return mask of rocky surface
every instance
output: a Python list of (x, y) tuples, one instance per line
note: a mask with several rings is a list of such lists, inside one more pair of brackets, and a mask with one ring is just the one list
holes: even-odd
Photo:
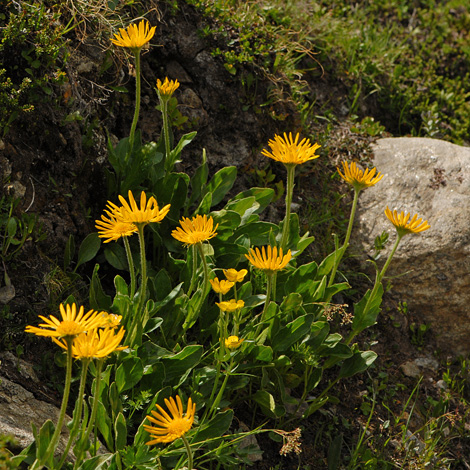
[[(0, 371), (0, 434), (15, 436), (15, 443), (19, 449), (23, 449), (30, 445), (34, 440), (32, 429), (32, 423), (38, 430), (49, 419), (55, 423), (59, 414), (59, 408), (50, 403), (36, 398), (33, 394), (19, 383), (27, 382), (37, 390), (42, 389), (39, 380), (30, 364), (22, 360), (17, 359), (13, 354), (7, 352), (1, 354)], [(66, 445), (69, 433), (68, 428), (64, 425), (57, 449), (57, 455), (61, 455)], [(66, 422), (70, 421), (70, 417), (66, 416)]]
[(392, 279), (393, 291), (403, 301), (407, 302), (411, 312), (422, 322), (430, 325), (442, 350), (458, 355), (470, 352), (470, 214), (468, 210), (470, 202), (470, 148), (462, 147), (443, 141), (425, 138), (386, 138), (378, 141), (374, 148), (374, 164), (385, 176), (379, 183), (361, 193), (354, 241), (359, 243), (363, 258), (365, 252), (371, 255), (375, 237), (385, 231), (390, 233), (390, 246), (395, 240), (395, 230), (384, 214), (385, 207), (418, 214), (431, 225), (430, 229), (422, 233), (408, 235), (403, 238), (388, 272), (388, 276), (399, 276)]

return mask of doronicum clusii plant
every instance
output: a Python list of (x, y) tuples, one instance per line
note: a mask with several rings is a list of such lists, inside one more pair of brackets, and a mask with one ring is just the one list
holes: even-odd
[[(96, 226), (99, 239), (104, 240), (105, 257), (111, 266), (107, 272), (114, 274), (114, 288), (104, 288), (98, 275), (100, 264), (95, 264), (90, 287), (90, 313), (62, 305), (63, 321), (50, 319), (28, 331), (53, 338), (67, 355), (66, 380), (63, 403), (56, 428), (49, 421), (36, 435), (36, 444), (20, 456), (38, 468), (112, 469), (135, 468), (141, 469), (210, 468), (216, 465), (230, 470), (248, 462), (248, 450), (239, 444), (245, 435), (268, 431), (258, 411), (282, 429), (271, 429), (286, 441), (280, 452), (301, 452), (299, 432), (290, 431), (331, 399), (333, 386), (342, 379), (366, 371), (378, 355), (354, 341), (359, 333), (375, 324), (380, 310), (385, 275), (403, 235), (420, 233), (430, 226), (420, 218), (386, 210), (386, 215), (397, 229), (397, 239), (372, 288), (352, 307), (334, 304), (335, 295), (350, 288), (348, 282), (338, 282), (336, 274), (351, 237), (359, 192), (381, 181), (382, 175), (375, 169), (363, 171), (354, 164), (343, 163), (340, 175), (355, 191), (347, 233), (341, 243), (337, 239), (334, 251), (322, 260), (309, 260), (303, 252), (315, 239), (307, 233), (301, 233), (298, 216), (291, 211), (296, 165), (311, 165), (319, 146), (297, 135), (275, 136), (263, 154), (284, 164), (287, 168), (286, 213), (283, 221), (267, 222), (259, 217), (274, 199), (274, 190), (254, 187), (227, 198), (236, 178), (236, 167), (222, 168), (209, 179), (208, 156), (203, 152), (202, 162), (193, 175), (175, 171), (174, 165), (192, 136), (186, 136), (172, 149), (170, 122), (164, 117), (160, 143), (142, 144), (135, 131), (132, 148), (128, 139), (118, 144), (119, 170), (115, 172), (117, 194), (109, 200)], [(69, 396), (74, 356), (81, 365), (79, 388), (67, 449), (74, 449), (74, 463), (53, 456)], [(136, 56), (152, 33), (149, 24), (121, 31), (119, 46), (130, 47)], [(169, 80), (156, 82), (162, 113), (166, 113), (163, 101), (178, 92), (177, 82)], [(242, 405), (255, 417), (255, 429), (240, 432), (235, 417)], [(331, 321), (335, 314), (344, 313), (343, 321)], [(94, 377), (90, 385), (86, 379), (88, 372)], [(88, 394), (88, 400), (79, 405), (80, 399)]]

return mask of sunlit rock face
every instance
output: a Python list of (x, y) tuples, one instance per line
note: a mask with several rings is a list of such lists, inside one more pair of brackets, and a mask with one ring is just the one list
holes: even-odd
[(374, 238), (386, 230), (390, 235), (390, 243), (378, 263), (380, 267), (396, 238), (395, 229), (383, 212), (386, 207), (416, 214), (429, 222), (431, 228), (422, 233), (405, 235), (386, 275), (400, 276), (391, 280), (394, 293), (410, 307), (412, 314), (422, 322), (430, 325), (440, 348), (456, 355), (470, 353), (470, 149), (439, 140), (424, 138), (386, 138), (375, 142), (373, 163), (384, 176), (381, 182), (361, 193), (355, 231), (353, 238), (356, 250), (363, 259), (373, 254)]

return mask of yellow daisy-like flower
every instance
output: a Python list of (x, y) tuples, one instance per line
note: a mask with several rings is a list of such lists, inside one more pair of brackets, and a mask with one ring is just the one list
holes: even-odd
[(127, 29), (120, 28), (120, 32), (116, 34), (114, 39), (110, 39), (113, 44), (122, 47), (126, 47), (135, 50), (139, 50), (152, 39), (155, 33), (156, 26), (150, 27), (149, 21), (143, 20), (138, 24), (132, 24), (127, 27)]
[(95, 226), (98, 231), (98, 236), (101, 238), (105, 238), (104, 243), (108, 243), (112, 241), (116, 241), (122, 237), (127, 237), (133, 235), (138, 230), (134, 223), (125, 222), (119, 219), (120, 213), (116, 213), (115, 211), (104, 210), (108, 216), (102, 215), (101, 220), (95, 220)]
[(218, 278), (214, 278), (216, 279), (209, 280), (212, 286), (213, 290), (217, 293), (225, 294), (233, 287), (234, 283), (227, 280), (220, 280), (220, 282)]
[(227, 280), (234, 283), (241, 282), (242, 282), (248, 271), (245, 269), (238, 271), (232, 268), (227, 270), (223, 270), (223, 272)]
[[(120, 216), (118, 218), (124, 222), (136, 224), (143, 224), (159, 222), (167, 215), (170, 209), (170, 204), (166, 205), (160, 210), (156, 200), (152, 195), (147, 202), (147, 197), (144, 191), (141, 192), (140, 203), (140, 209), (137, 204), (131, 191), (128, 191), (129, 204), (123, 196), (119, 195), (119, 199), (123, 207), (118, 208)], [(110, 206), (116, 210), (116, 206), (109, 202)]]
[(90, 310), (85, 314), (83, 305), (80, 307), (77, 314), (77, 306), (74, 302), (73, 304), (64, 306), (62, 303), (60, 306), (60, 313), (62, 317), (62, 322), (53, 316), (50, 316), (50, 319), (40, 315), (39, 316), (45, 323), (39, 325), (40, 328), (28, 325), (25, 329), (26, 332), (35, 334), (38, 336), (43, 336), (60, 338), (68, 336), (75, 337), (90, 330), (105, 326), (105, 321), (101, 312)]
[(289, 250), (284, 256), (282, 248), (268, 246), (267, 251), (263, 245), (261, 252), (258, 248), (252, 248), (249, 254), (245, 254), (246, 257), (254, 267), (261, 269), (270, 273), (281, 270), (286, 266), (292, 257), (291, 250)]
[(243, 300), (240, 300), (236, 301), (235, 299), (231, 299), (231, 300), (218, 303), (216, 301), (216, 304), (222, 311), (227, 312), (233, 312), (238, 310), (244, 307), (245, 304)]
[(217, 235), (216, 231), (218, 224), (213, 228), (213, 218), (205, 216), (197, 215), (191, 219), (183, 217), (180, 221), (181, 228), (179, 227), (172, 231), (172, 236), (179, 241), (187, 245), (194, 245), (210, 239)]
[(242, 343), (245, 340), (243, 339), (239, 339), (238, 336), (229, 336), (225, 341), (225, 346), (229, 349), (235, 349), (239, 347)]
[(183, 413), (183, 404), (178, 394), (176, 400), (172, 397), (164, 400), (170, 414), (167, 413), (160, 405), (156, 404), (158, 412), (151, 410), (152, 416), (147, 415), (147, 419), (152, 423), (156, 424), (157, 426), (148, 425), (144, 424), (144, 428), (151, 436), (152, 440), (145, 444), (152, 445), (158, 443), (168, 443), (173, 441), (187, 433), (192, 426), (195, 416), (196, 404), (192, 402), (191, 398), (188, 399), (186, 414)]
[(312, 145), (308, 139), (304, 138), (299, 142), (300, 135), (297, 133), (294, 139), (291, 132), (288, 137), (285, 132), (283, 137), (275, 134), (274, 140), (270, 140), (268, 143), (271, 149), (271, 153), (267, 150), (263, 149), (261, 153), (265, 156), (280, 162), (286, 165), (298, 165), (317, 158), (320, 156), (315, 154), (320, 145), (316, 143)]
[(385, 208), (385, 214), (395, 227), (400, 237), (406, 234), (411, 233), (417, 233), (422, 232), (430, 228), (430, 226), (427, 221), (423, 221), (422, 217), (418, 219), (418, 215), (416, 214), (409, 221), (411, 214), (404, 214), (403, 210), (399, 215), (396, 209), (392, 212), (388, 207)]
[(374, 185), (382, 179), (384, 175), (379, 172), (375, 175), (376, 171), (377, 171), (375, 167), (371, 169), (361, 170), (358, 168), (355, 162), (351, 162), (350, 166), (348, 166), (348, 163), (343, 161), (342, 164), (344, 173), (343, 175), (338, 167), (337, 170), (341, 177), (345, 181), (353, 186), (355, 190), (359, 191), (366, 188)]
[[(77, 359), (94, 359), (105, 358), (115, 351), (120, 351), (126, 349), (128, 346), (119, 346), (124, 336), (124, 328), (121, 328), (115, 335), (115, 329), (111, 327), (112, 328), (98, 329), (94, 329), (86, 333), (82, 333), (73, 340), (72, 349), (72, 356)], [(64, 349), (67, 349), (67, 345), (63, 340), (59, 340), (52, 338), (54, 342)]]
[(180, 83), (176, 80), (169, 80), (167, 76), (163, 82), (159, 79), (157, 79), (157, 88), (159, 93), (162, 98), (170, 98), (176, 90), (180, 85)]

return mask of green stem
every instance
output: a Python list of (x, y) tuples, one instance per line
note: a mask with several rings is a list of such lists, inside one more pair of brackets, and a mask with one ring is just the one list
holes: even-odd
[(163, 131), (165, 147), (165, 159), (164, 166), (167, 174), (171, 172), (173, 164), (170, 160), (170, 151), (171, 153), (170, 144), (169, 122), (168, 115), (168, 99), (160, 97), (161, 108), (162, 112), (163, 124)]
[(189, 298), (190, 297), (195, 286), (197, 275), (196, 277), (197, 265), (197, 253), (195, 245), (191, 245), (192, 253), (192, 275), (189, 289), (187, 294)]
[(131, 301), (134, 297), (136, 288), (136, 281), (134, 263), (129, 241), (127, 237), (123, 237), (126, 254), (127, 259), (130, 273), (130, 279), (131, 283), (130, 288), (130, 297)]
[[(397, 249), (403, 235), (398, 234), (397, 239), (381, 271), (377, 274), (373, 289), (370, 294), (364, 307), (363, 314), (364, 316), (367, 315), (371, 303), (377, 293), (382, 280), (388, 268)], [(349, 345), (358, 332), (352, 330), (346, 341), (346, 344)]]
[(295, 165), (285, 165), (287, 170), (287, 178), (286, 197), (285, 201), (286, 209), (280, 246), (283, 251), (285, 250), (287, 245), (288, 239), (290, 220), (292, 199), (293, 195), (294, 181), (295, 169)]
[(142, 322), (143, 310), (145, 306), (147, 286), (148, 279), (147, 278), (147, 267), (145, 247), (144, 229), (145, 225), (143, 222), (138, 225), (138, 231), (140, 250), (141, 274), (141, 284), (140, 288), (141, 294), (139, 301), (138, 312), (138, 316)]
[(143, 318), (145, 307), (147, 284), (147, 266), (145, 252), (145, 244), (144, 233), (145, 223), (137, 223), (140, 251), (141, 273), (141, 284), (139, 289), (140, 293), (138, 300), (137, 307), (134, 311), (134, 313), (129, 330), (128, 340), (129, 342), (129, 347), (132, 347), (137, 341), (139, 345), (142, 337), (137, 338), (137, 333), (139, 326), (143, 329), (147, 320)]
[(217, 410), (217, 408), (223, 396), (230, 374), (231, 373), (234, 360), (233, 356), (232, 355), (230, 362), (226, 371), (225, 372), (224, 380), (222, 384), (218, 394), (211, 406), (209, 413), (209, 414), (214, 413), (214, 415)]
[(344, 242), (342, 246), (339, 250), (336, 250), (335, 264), (331, 273), (329, 282), (327, 287), (330, 287), (334, 282), (337, 269), (349, 245), (349, 242), (352, 231), (358, 200), (360, 190), (355, 189), (354, 197), (353, 201), (350, 215), (349, 222)]
[(91, 360), (87, 358), (82, 358), (82, 367), (80, 381), (79, 391), (77, 399), (75, 418), (73, 422), (73, 426), (70, 432), (69, 438), (61, 459), (57, 468), (57, 470), (61, 469), (67, 457), (70, 448), (77, 433), (81, 419), (84, 397), (84, 393), (89, 362)]
[(185, 446), (188, 457), (188, 464), (187, 466), (188, 470), (193, 470), (193, 456), (190, 445), (185, 435), (183, 434), (181, 437)]
[[(98, 407), (100, 392), (101, 373), (104, 362), (104, 360), (98, 360), (96, 368), (96, 375), (94, 391), (93, 396), (93, 403), (90, 418), (84, 435), (82, 439), (83, 444), (88, 440), (92, 429), (95, 423)], [(81, 463), (82, 459), (83, 452), (80, 450), (73, 468), (74, 470), (78, 469)]]
[(258, 326), (255, 334), (255, 338), (257, 338), (261, 332), (267, 309), (269, 305), (272, 291), (273, 279), (275, 275), (274, 273), (266, 273), (267, 278), (266, 297), (265, 302), (262, 313), (261, 312), (260, 322)]
[(195, 246), (196, 246), (200, 255), (202, 261), (204, 278), (203, 281), (202, 294), (194, 311), (192, 315), (191, 321), (195, 320), (199, 314), (201, 308), (204, 301), (208, 286), (209, 282), (209, 271), (207, 261), (203, 249), (202, 243), (198, 242)]
[(133, 149), (135, 132), (137, 124), (139, 118), (141, 98), (141, 93), (140, 54), (140, 48), (134, 52), (135, 58), (136, 87), (136, 99), (134, 115), (129, 136), (129, 151), (126, 157), (126, 162), (128, 162)]
[(44, 455), (40, 460), (36, 459), (31, 468), (31, 470), (38, 470), (42, 469), (49, 458), (56, 448), (60, 437), (69, 397), (72, 373), (72, 351), (73, 335), (64, 337), (67, 347), (67, 355), (66, 376), (62, 402), (58, 420), (55, 430)]
[(204, 253), (202, 243), (198, 243), (197, 246), (200, 255), (202, 260), (203, 266), (204, 277), (203, 284), (203, 295), (201, 299), (201, 303), (207, 290), (209, 282), (209, 273), (207, 261)]

